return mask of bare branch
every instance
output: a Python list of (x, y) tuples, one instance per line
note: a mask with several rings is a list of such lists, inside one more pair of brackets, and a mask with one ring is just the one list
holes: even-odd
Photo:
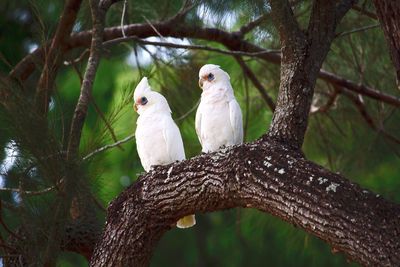
[(51, 192), (52, 191), (58, 187), (58, 185), (56, 185), (40, 190), (36, 191), (24, 190), (20, 188), (8, 188), (4, 187), (0, 188), (0, 191), (13, 192), (14, 192), (26, 195), (39, 195)]
[[(336, 250), (343, 252), (352, 259), (364, 265), (378, 265), (397, 266), (400, 262), (400, 256), (397, 252), (400, 244), (400, 205), (389, 202), (373, 193), (358, 186), (342, 176), (329, 171), (301, 157), (298, 153), (264, 137), (257, 141), (212, 153), (203, 154), (185, 161), (166, 166), (160, 166), (142, 176), (109, 205), (104, 233), (97, 245), (89, 266), (148, 266), (152, 252), (163, 234), (168, 231), (177, 219), (186, 214), (215, 211), (237, 207), (255, 208), (261, 211), (272, 214), (326, 241)], [(172, 176), (168, 171), (172, 165), (174, 170)]]
[(64, 65), (67, 66), (79, 63), (80, 62), (84, 59), (87, 54), (89, 54), (90, 50), (89, 49), (85, 49), (78, 58), (66, 61), (64, 61)]
[(369, 126), (372, 129), (378, 133), (382, 134), (383, 136), (392, 142), (397, 143), (395, 144), (400, 144), (400, 139), (394, 136), (389, 133), (382, 127), (377, 126), (377, 125), (374, 120), (368, 112), (365, 106), (365, 105), (354, 93), (343, 90), (341, 90), (341, 93), (345, 95), (350, 99), (357, 109), (364, 120)]
[(380, 26), (380, 24), (372, 24), (374, 25), (370, 25), (362, 27), (348, 31), (337, 34), (336, 37), (341, 37), (351, 34), (364, 31), (371, 29), (372, 29), (376, 28)]
[(186, 113), (179, 117), (180, 118), (175, 119), (176, 122), (184, 119), (188, 116), (194, 111), (195, 111), (198, 106), (200, 103), (201, 99), (199, 99), (193, 107), (189, 109)]
[(269, 107), (271, 111), (275, 111), (275, 104), (271, 97), (268, 94), (266, 90), (256, 76), (243, 60), (241, 57), (237, 56), (234, 57), (242, 69), (243, 73), (250, 79), (261, 95), (266, 103)]
[(381, 92), (376, 89), (367, 86), (362, 84), (357, 84), (354, 82), (346, 79), (324, 70), (320, 70), (320, 77), (324, 80), (334, 85), (340, 86), (345, 89), (361, 94), (386, 103), (392, 105), (396, 107), (400, 107), (400, 99), (394, 96)]
[(258, 17), (254, 20), (249, 22), (249, 23), (242, 26), (239, 31), (240, 35), (243, 36), (251, 31), (255, 28), (262, 24), (270, 15), (271, 14), (264, 14)]
[[(117, 142), (117, 138), (113, 128), (112, 127), (110, 123), (107, 119), (105, 115), (101, 110), (99, 106), (97, 104), (92, 94), (90, 96), (90, 100), (94, 107), (96, 111), (96, 112), (100, 117), (103, 121), (106, 126), (106, 127), (110, 133), (112, 138), (115, 142)], [(121, 150), (123, 150), (122, 147), (118, 146)]]
[[(123, 42), (129, 41), (131, 40), (141, 44), (159, 46), (179, 49), (198, 50), (202, 50), (220, 53), (221, 54), (239, 56), (243, 56), (256, 57), (264, 54), (271, 53), (280, 53), (280, 50), (265, 50), (258, 52), (233, 51), (221, 49), (203, 45), (191, 45), (179, 44), (167, 42), (161, 42), (149, 41), (141, 39), (136, 36), (130, 36), (128, 37), (123, 37), (114, 39), (103, 43), (104, 46), (108, 46)], [(165, 39), (162, 35), (161, 38)]]
[(324, 106), (317, 107), (316, 106), (314, 110), (314, 106), (311, 107), (310, 114), (320, 113), (324, 113), (326, 112), (334, 105), (339, 94), (339, 90), (335, 89), (329, 96), (327, 101)]
[(352, 8), (354, 10), (375, 20), (378, 20), (378, 18), (376, 14), (367, 10), (363, 8), (358, 6), (359, 5), (353, 5)]
[(104, 23), (106, 10), (100, 8), (99, 0), (91, 0), (90, 3), (92, 13), (93, 29), (93, 33), (90, 52), (90, 55), (88, 63), (81, 88), (81, 92), (75, 109), (70, 132), (67, 153), (67, 160), (77, 155), (83, 126), (91, 97), (91, 93), (97, 69), (100, 61), (102, 42), (104, 31)]
[(123, 37), (127, 37), (126, 36), (124, 29), (124, 21), (127, 5), (127, 0), (124, 0), (123, 7), (123, 9), (121, 17), (121, 21), (120, 25), (122, 34)]
[(97, 149), (83, 157), (83, 160), (87, 160), (97, 154), (107, 150), (125, 143), (129, 141), (135, 137), (135, 136), (133, 133), (125, 138), (119, 141), (112, 144), (106, 145)]
[(75, 22), (82, 0), (68, 0), (66, 3), (62, 14), (54, 37), (52, 40), (50, 48), (48, 53), (45, 58), (45, 63), (43, 71), (38, 82), (36, 99), (38, 111), (42, 113), (47, 113), (48, 107), (49, 98), (51, 94), (53, 88), (53, 84), (55, 79), (55, 73), (57, 70), (59, 63), (62, 59), (62, 55), (65, 50), (66, 44), (71, 32), (72, 32), (74, 22)]
[[(243, 40), (238, 39), (234, 34), (215, 28), (194, 28), (187, 25), (180, 25), (179, 30), (175, 31), (173, 25), (167, 22), (153, 24), (163, 36), (181, 38), (190, 38), (199, 39), (217, 42), (222, 44), (232, 51), (238, 51), (238, 55), (256, 57), (274, 64), (280, 64), (281, 58), (279, 54), (274, 51), (268, 51), (260, 47)], [(400, 98), (385, 93), (380, 90), (364, 85), (360, 85), (356, 82), (344, 78), (329, 72), (325, 70), (321, 69), (319, 75), (320, 78), (334, 85), (339, 85), (346, 89), (350, 90), (397, 107), (400, 106)], [(46, 47), (41, 47), (21, 60), (9, 75), (24, 80), (31, 75), (35, 68), (35, 62), (44, 56), (43, 54)], [(149, 25), (145, 24), (131, 24), (124, 27), (128, 36), (134, 36), (133, 39), (150, 37), (151, 36), (156, 36)], [(85, 31), (72, 35), (68, 44), (69, 49), (84, 47), (90, 47), (91, 31)], [(104, 37), (104, 41), (110, 44), (117, 40), (115, 43), (119, 43), (122, 36), (120, 27), (110, 27), (105, 29)], [(240, 54), (244, 52), (249, 54)], [(185, 47), (176, 47), (179, 48), (187, 48)]]

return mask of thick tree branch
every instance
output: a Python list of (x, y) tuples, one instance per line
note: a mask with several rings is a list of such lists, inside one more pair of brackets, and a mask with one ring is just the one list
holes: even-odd
[[(260, 58), (268, 62), (276, 64), (280, 64), (281, 58), (279, 54), (268, 51), (260, 47), (243, 40), (237, 38), (237, 35), (215, 28), (197, 28), (182, 24), (178, 27), (173, 26), (170, 21), (159, 23), (153, 24), (163, 36), (182, 38), (191, 38), (217, 42), (222, 44), (233, 51), (239, 51), (247, 53), (259, 53), (251, 56)], [(337, 84), (347, 89), (386, 103), (391, 105), (400, 106), (400, 99), (396, 97), (384, 93), (379, 90), (351, 81), (322, 69), (321, 68), (319, 75), (320, 78), (334, 85)], [(17, 77), (23, 81), (30, 76), (35, 69), (35, 62), (42, 60), (45, 47), (41, 47), (21, 60), (17, 65), (10, 73), (11, 77)], [(127, 36), (133, 36), (141, 38), (156, 36), (154, 32), (148, 24), (131, 24), (124, 27)], [(69, 41), (68, 48), (70, 49), (86, 47), (90, 47), (91, 31), (85, 31), (72, 35)], [(110, 27), (105, 29), (104, 34), (104, 40), (107, 41), (117, 39), (122, 37), (121, 31), (121, 27)]]
[(247, 24), (243, 25), (240, 29), (238, 33), (239, 34), (242, 36), (243, 36), (250, 32), (255, 28), (262, 24), (270, 15), (271, 14), (263, 14)]
[(387, 44), (389, 48), (390, 56), (396, 70), (397, 83), (400, 90), (400, 18), (400, 5), (398, 1), (394, 0), (373, 0), (380, 23), (383, 29)]
[(271, 12), (276, 26), (279, 30), (282, 50), (281, 71), (281, 82), (276, 107), (268, 135), (282, 142), (289, 144), (295, 148), (300, 149), (302, 145), (307, 127), (308, 121), (308, 115), (311, 105), (316, 80), (322, 64), (325, 59), (335, 35), (335, 28), (354, 1), (343, 0), (337, 5), (336, 1), (326, 0), (316, 0), (314, 2), (306, 35), (302, 33), (297, 24), (287, 1), (271, 0), (272, 11)]
[(237, 207), (255, 208), (274, 215), (315, 235), (329, 243), (335, 250), (343, 252), (352, 259), (364, 265), (396, 266), (400, 264), (400, 206), (389, 202), (369, 191), (363, 189), (339, 175), (331, 172), (301, 157), (298, 152), (292, 151), (278, 143), (264, 138), (255, 142), (209, 154), (204, 154), (183, 162), (157, 168), (144, 175), (112, 202), (108, 210), (107, 221), (102, 239), (97, 245), (90, 266), (148, 266), (152, 252), (161, 236), (174, 225), (175, 221), (184, 215), (200, 212), (208, 212)]
[(300, 44), (304, 46), (305, 40), (305, 35), (301, 30), (295, 18), (292, 10), (289, 1), (285, 0), (270, 0), (271, 6), (271, 13), (275, 26), (279, 33), (281, 42), (282, 52), (284, 55), (286, 50), (286, 53), (295, 53), (296, 51), (295, 47)]

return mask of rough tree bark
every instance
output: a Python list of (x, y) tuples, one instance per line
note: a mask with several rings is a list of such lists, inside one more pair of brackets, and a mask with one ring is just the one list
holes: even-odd
[(208, 212), (237, 207), (255, 208), (270, 213), (319, 237), (333, 246), (336, 250), (345, 252), (350, 258), (365, 265), (396, 266), (400, 265), (400, 206), (389, 202), (369, 191), (363, 189), (339, 175), (331, 172), (305, 159), (297, 152), (265, 137), (256, 142), (210, 154), (204, 154), (183, 162), (157, 168), (143, 176), (116, 199), (110, 205), (104, 234), (92, 258), (91, 266), (148, 266), (153, 250), (161, 236), (174, 225), (177, 219), (184, 215), (201, 212)]
[(400, 2), (395, 0), (374, 0), (374, 3), (381, 26), (383, 29), (386, 40), (389, 50), (391, 58), (396, 70), (397, 80), (397, 84), (400, 89), (400, 19), (399, 21), (400, 13)]
[(273, 117), (269, 132), (269, 135), (292, 146), (298, 150), (302, 145), (307, 126), (308, 117), (317, 76), (335, 35), (336, 26), (355, 1), (342, 1), (336, 8), (336, 1), (327, 0), (314, 2), (308, 28), (306, 32), (302, 31), (297, 23), (292, 11), (290, 5), (287, 1), (271, 0), (272, 15), (275, 25), (278, 30), (280, 35), (282, 51), (281, 70), (281, 80), (276, 108)]
[(161, 236), (174, 225), (177, 219), (185, 215), (200, 212), (207, 212), (236, 207), (255, 208), (275, 215), (321, 238), (356, 261), (366, 265), (377, 265), (394, 266), (400, 264), (400, 206), (389, 202), (378, 196), (352, 183), (342, 176), (333, 173), (305, 159), (300, 151), (307, 125), (307, 120), (314, 87), (318, 72), (327, 53), (337, 24), (355, 1), (342, 1), (338, 4), (334, 4), (329, 1), (315, 1), (308, 29), (306, 34), (299, 28), (287, 1), (271, 1), (273, 17), (281, 35), (282, 51), (281, 83), (277, 105), (270, 131), (267, 135), (255, 142), (209, 154), (204, 154), (183, 162), (156, 168), (143, 176), (111, 203), (103, 236), (97, 245), (90, 266), (148, 266), (153, 250)]

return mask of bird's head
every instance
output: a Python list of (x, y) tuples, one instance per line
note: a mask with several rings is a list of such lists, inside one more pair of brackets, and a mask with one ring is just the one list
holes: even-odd
[(134, 94), (134, 104), (133, 106), (136, 112), (140, 115), (150, 110), (160, 112), (167, 112), (171, 113), (168, 103), (164, 96), (157, 92), (151, 90), (147, 77), (143, 77), (135, 89)]
[(230, 78), (230, 77), (225, 71), (220, 68), (220, 66), (212, 64), (207, 64), (202, 67), (201, 68), (199, 72), (199, 86), (204, 90), (208, 89), (210, 87), (214, 84), (221, 82), (229, 82)]

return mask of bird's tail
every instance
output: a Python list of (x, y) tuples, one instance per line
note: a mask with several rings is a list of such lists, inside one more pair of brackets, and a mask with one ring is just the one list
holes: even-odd
[(196, 223), (195, 215), (189, 215), (182, 218), (177, 221), (176, 226), (179, 228), (189, 228), (195, 225)]

